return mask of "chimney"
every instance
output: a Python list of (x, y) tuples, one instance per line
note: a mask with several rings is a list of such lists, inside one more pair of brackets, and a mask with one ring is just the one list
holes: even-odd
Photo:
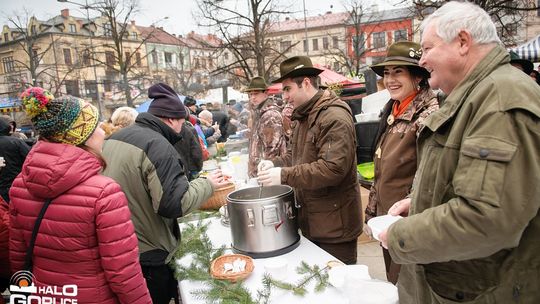
[(135, 24), (135, 20), (131, 20), (131, 25), (135, 26), (136, 22)]
[(61, 16), (65, 17), (63, 18), (68, 18), (69, 16), (69, 9), (62, 9), (61, 12)]
[(326, 14), (332, 14), (332, 12), (331, 11), (327, 11)]
[(163, 27), (158, 27), (159, 30), (163, 31)]
[(287, 17), (286, 16), (285, 21), (289, 21), (290, 19), (291, 18)]

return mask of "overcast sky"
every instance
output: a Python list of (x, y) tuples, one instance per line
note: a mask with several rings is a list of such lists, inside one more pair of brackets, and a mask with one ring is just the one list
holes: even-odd
[[(164, 27), (166, 31), (176, 34), (185, 34), (192, 30), (205, 33), (209, 30), (205, 28), (197, 28), (197, 24), (193, 17), (192, 12), (196, 10), (196, 0), (139, 0), (141, 11), (132, 19), (136, 20), (137, 24), (147, 26), (154, 23)], [(86, 12), (73, 4), (67, 3), (60, 3), (55, 0), (0, 0), (0, 21), (1, 25), (8, 24), (8, 17), (16, 14), (20, 15), (26, 9), (37, 18), (41, 20), (46, 20), (52, 17), (60, 14), (60, 10), (64, 8), (69, 8), (71, 15), (82, 17), (86, 17)], [(325, 13), (326, 11), (341, 12), (345, 10), (342, 0), (305, 0), (307, 13), (307, 16), (313, 16)], [(283, 5), (296, 14), (291, 17), (303, 18), (303, 5), (301, 0), (275, 0)], [(225, 0), (232, 7), (237, 7), (239, 11), (245, 7), (247, 0)], [(366, 0), (365, 3), (377, 3), (380, 8), (389, 8), (391, 0)], [(84, 0), (72, 0), (75, 2), (84, 3)], [(90, 12), (91, 17), (97, 14)], [(96, 1), (88, 0), (89, 4)], [(168, 16), (168, 20), (163, 18)]]

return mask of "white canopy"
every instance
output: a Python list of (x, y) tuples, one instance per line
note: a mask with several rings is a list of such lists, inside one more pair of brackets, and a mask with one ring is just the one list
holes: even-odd
[[(213, 102), (211, 103), (218, 102), (223, 103), (223, 92), (222, 88), (215, 88), (217, 89), (212, 89), (208, 91), (208, 95), (205, 96), (201, 99), (203, 99), (207, 102)], [(248, 98), (247, 94), (245, 94), (239, 91), (235, 90), (231, 87), (227, 87), (227, 99), (226, 103), (229, 100), (234, 99), (238, 101), (244, 100), (248, 100)]]

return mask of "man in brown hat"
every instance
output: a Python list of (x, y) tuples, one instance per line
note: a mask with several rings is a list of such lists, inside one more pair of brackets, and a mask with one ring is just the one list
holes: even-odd
[(286, 155), (269, 160), (262, 161), (259, 165), (259, 182), (266, 186), (283, 184), (294, 187), (298, 212), (298, 222), (304, 236), (326, 251), (347, 264), (355, 264), (357, 253), (357, 239), (362, 230), (360, 195), (357, 179), (355, 150), (356, 146), (354, 125), (350, 108), (331, 91), (319, 89), (319, 74), (323, 71), (312, 66), (311, 60), (304, 56), (296, 56), (288, 59), (280, 64), (281, 77), (273, 82), (282, 82), (284, 100), (293, 105), (294, 109), (292, 116), (293, 130), (290, 146)]
[(264, 77), (254, 77), (250, 82), (248, 87), (244, 90), (248, 95), (252, 111), (252, 129), (250, 133), (249, 152), (248, 173), (251, 178), (257, 176), (257, 164), (263, 159), (271, 159), (286, 154), (286, 142), (285, 133), (283, 127), (283, 120), (279, 108), (275, 105), (273, 100), (267, 95), (267, 85)]

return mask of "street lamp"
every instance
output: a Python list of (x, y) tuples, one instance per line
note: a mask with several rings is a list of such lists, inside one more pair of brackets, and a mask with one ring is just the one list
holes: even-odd
[[(98, 78), (96, 69), (96, 65), (97, 64), (93, 63), (93, 71), (95, 78), (96, 93), (97, 97), (97, 102), (99, 115), (102, 119), (102, 112), (101, 95), (100, 97)], [(88, 23), (89, 25), (91, 21), (89, 15), (89, 9), (95, 9), (95, 7), (93, 7), (88, 4), (88, 0), (85, 0), (85, 4), (83, 4), (67, 0), (57, 0), (58, 2), (65, 3), (70, 3), (78, 6), (86, 10), (86, 15)], [(93, 37), (93, 32), (90, 31), (89, 40), (90, 44), (90, 48), (93, 50), (94, 49), (92, 35)]]

